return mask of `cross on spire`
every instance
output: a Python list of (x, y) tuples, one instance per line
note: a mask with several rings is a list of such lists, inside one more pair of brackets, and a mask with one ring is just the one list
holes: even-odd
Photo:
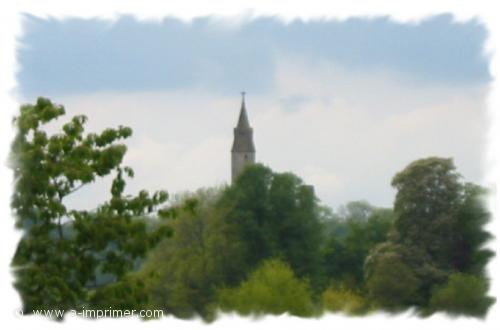
[(245, 96), (246, 92), (244, 91), (241, 92), (242, 98), (242, 102), (245, 102)]

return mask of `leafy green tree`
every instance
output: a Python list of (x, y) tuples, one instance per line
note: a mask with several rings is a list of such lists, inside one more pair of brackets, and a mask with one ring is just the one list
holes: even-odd
[[(390, 286), (393, 284), (380, 281), (370, 284), (368, 283), (372, 280), (372, 276), (377, 270), (377, 275), (378, 279), (386, 277), (388, 279), (395, 275), (392, 268), (377, 264), (383, 263), (387, 260), (392, 260), (403, 265), (409, 269), (409, 273), (416, 278), (416, 289), (409, 299), (404, 301), (403, 307), (410, 305), (425, 307), (430, 297), (430, 292), (434, 286), (445, 282), (449, 273), (445, 270), (438, 268), (430, 256), (422, 250), (415, 247), (403, 245), (399, 243), (395, 243), (394, 239), (379, 244), (372, 248), (365, 260), (364, 269), (365, 285), (367, 289), (369, 296), (376, 301), (382, 301), (386, 300), (384, 294), (385, 288), (377, 289), (377, 285), (383, 285)], [(377, 297), (379, 293), (383, 295), (380, 299)], [(383, 274), (386, 270), (389, 274)], [(401, 283), (395, 283), (396, 287)], [(387, 306), (387, 303), (381, 304)], [(397, 309), (395, 304), (393, 308)], [(395, 301), (401, 301), (396, 299)]]
[[(350, 202), (346, 208), (342, 208), (348, 212), (344, 211), (338, 221), (338, 226), (343, 228), (340, 235), (334, 232), (330, 234), (324, 247), (322, 253), (325, 272), (328, 279), (342, 282), (349, 287), (354, 288), (362, 286), (364, 277), (363, 269), (365, 260), (371, 249), (377, 244), (386, 240), (389, 230), (393, 223), (394, 215), (391, 209), (376, 208), (364, 202), (359, 203), (355, 202)], [(355, 208), (359, 205), (361, 209)], [(362, 211), (369, 210), (369, 212)]]
[(317, 200), (312, 187), (304, 184), (301, 179), (290, 173), (275, 173), (265, 166), (257, 164), (249, 167), (240, 175), (235, 183), (225, 191), (218, 206), (227, 209), (226, 220), (236, 228), (237, 239), (243, 244), (245, 265), (241, 270), (240, 279), (264, 259), (279, 257), (288, 262), (298, 277), (309, 277), (314, 287), (321, 277), (321, 264), (320, 247), (322, 243), (322, 237)]
[(118, 310), (148, 309), (150, 303), (151, 297), (146, 288), (146, 281), (135, 274), (131, 273), (123, 277), (120, 281), (103, 286), (92, 295), (90, 303), (90, 308), (97, 310), (106, 310), (111, 308)]
[(443, 267), (448, 268), (452, 266), (451, 261), (457, 241), (457, 215), (462, 199), (462, 186), (461, 178), (454, 165), (452, 159), (431, 157), (412, 162), (402, 171), (396, 174), (392, 181), (392, 185), (397, 191), (394, 207), (397, 217), (395, 223), (395, 227), (399, 235), (400, 242), (406, 245), (415, 246), (429, 254), (433, 260)]
[(195, 199), (197, 203), (194, 212), (182, 211), (177, 216), (170, 224), (174, 232), (173, 236), (163, 241), (149, 254), (140, 271), (145, 278), (151, 273), (155, 274), (154, 278), (148, 281), (147, 291), (151, 293), (153, 305), (179, 317), (187, 318), (197, 314), (209, 321), (214, 316), (215, 292), (216, 288), (225, 285), (235, 285), (239, 282), (239, 278), (235, 279), (234, 273), (239, 273), (243, 259), (241, 253), (240, 242), (236, 239), (231, 227), (225, 221), (225, 210), (215, 208), (215, 204), (220, 195), (220, 189), (197, 190), (199, 191), (179, 198), (178, 204), (184, 204), (183, 200)]
[(387, 243), (389, 244), (380, 244), (370, 256), (367, 260), (366, 271), (366, 285), (369, 296), (372, 299), (381, 307), (391, 310), (396, 310), (408, 307), (415, 303), (416, 298), (420, 283), (419, 280), (411, 266), (405, 261), (403, 247)]
[[(372, 270), (379, 268), (380, 277), (390, 277), (393, 271), (390, 267), (377, 266), (377, 263), (382, 262), (390, 256), (395, 257), (409, 268), (419, 284), (411, 303), (425, 310), (429, 303), (433, 288), (444, 285), (450, 275), (455, 272), (468, 272), (477, 276), (484, 276), (484, 267), (493, 253), (485, 248), (484, 244), (491, 236), (482, 228), (489, 219), (489, 214), (481, 200), (486, 191), (478, 186), (463, 182), (451, 159), (431, 157), (412, 162), (394, 177), (392, 184), (397, 190), (395, 205), (396, 218), (394, 230), (389, 236), (388, 241), (373, 248), (365, 262), (365, 275), (367, 286), (375, 297), (382, 293), (386, 289), (377, 291), (377, 284), (383, 284), (370, 278)], [(386, 270), (389, 274), (383, 274)]]
[(245, 171), (241, 174), (231, 188), (227, 189), (221, 199), (218, 206), (220, 208), (224, 208), (228, 210), (227, 221), (233, 223), (237, 229), (238, 240), (244, 242), (244, 260), (246, 260), (245, 268), (241, 270), (239, 277), (241, 281), (250, 269), (257, 265), (259, 261), (269, 256), (271, 249), (264, 233), (268, 221), (269, 203), (269, 189), (271, 184), (273, 173), (269, 168), (258, 165), (256, 166), (248, 166)]
[(308, 283), (295, 277), (292, 269), (285, 263), (277, 259), (270, 259), (264, 261), (255, 271), (251, 273), (248, 279), (235, 288), (231, 288), (219, 289), (218, 296), (219, 306), (226, 311), (235, 311), (245, 315), (253, 313), (258, 315), (267, 313), (274, 314), (282, 314), (288, 312), (293, 315), (302, 316), (311, 316), (313, 312), (313, 306), (309, 289)]
[(445, 311), (454, 314), (461, 314), (481, 317), (485, 316), (490, 306), (494, 303), (495, 299), (491, 297), (487, 296), (488, 286), (488, 281), (481, 277), (459, 273), (454, 273), (449, 278), (447, 283), (435, 289), (430, 300), (430, 310)]
[(485, 243), (491, 239), (492, 235), (483, 228), (491, 218), (491, 213), (487, 210), (484, 199), (487, 195), (487, 190), (477, 185), (470, 183), (465, 183), (463, 191), (463, 198), (457, 214), (457, 228), (454, 230), (457, 234), (456, 245), (452, 254), (452, 262), (453, 268), (460, 272), (464, 272), (479, 276), (484, 276), (485, 266), (494, 254), (493, 252), (485, 247)]
[[(162, 224), (154, 230), (148, 230), (145, 222), (134, 219), (145, 214), (155, 212), (167, 199), (167, 193), (162, 191), (152, 194), (142, 191), (136, 196), (124, 196), (125, 177), (133, 177), (133, 169), (121, 165), (127, 147), (117, 142), (130, 136), (132, 132), (131, 128), (120, 126), (116, 129), (106, 129), (99, 134), (84, 134), (85, 116), (76, 116), (62, 126), (62, 131), (50, 136), (44, 129), (46, 124), (56, 120), (65, 113), (64, 107), (53, 103), (46, 98), (38, 98), (36, 104), (21, 105), (20, 114), (13, 120), (17, 131), (11, 148), (10, 165), (14, 173), (14, 191), (11, 204), (16, 217), (16, 226), (24, 231), (12, 262), (16, 275), (15, 285), (21, 295), (25, 312), (30, 313), (35, 309), (77, 309), (89, 302), (96, 288), (96, 274), (100, 272), (109, 273), (117, 282), (133, 268), (138, 260), (163, 237), (169, 233), (168, 227)], [(80, 211), (68, 209), (65, 203), (65, 198), (99, 178), (114, 174), (110, 199), (92, 211)], [(170, 210), (163, 210), (162, 216), (170, 216)], [(65, 226), (71, 226), (71, 231), (64, 230)]]

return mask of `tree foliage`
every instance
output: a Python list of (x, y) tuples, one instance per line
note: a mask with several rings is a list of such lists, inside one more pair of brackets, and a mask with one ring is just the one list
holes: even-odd
[(321, 262), (319, 251), (322, 243), (321, 226), (319, 219), (317, 200), (312, 187), (304, 184), (301, 179), (290, 173), (275, 173), (265, 166), (258, 165), (248, 167), (238, 178), (235, 184), (226, 190), (220, 202), (220, 206), (227, 209), (226, 219), (235, 229), (238, 240), (243, 243), (244, 253), (243, 258), (246, 264), (242, 269), (241, 278), (263, 260), (275, 257), (279, 257), (288, 262), (298, 277), (309, 277), (313, 283), (319, 282)]
[(330, 228), (337, 227), (330, 233), (329, 233), (322, 251), (324, 268), (327, 278), (331, 280), (341, 281), (351, 288), (361, 287), (364, 279), (364, 274), (363, 270), (365, 259), (372, 248), (377, 244), (386, 240), (389, 231), (393, 223), (394, 215), (391, 209), (376, 208), (365, 202), (351, 202), (346, 207), (342, 207), (339, 215), (328, 221), (336, 223), (334, 225), (330, 224)]
[[(206, 320), (214, 319), (218, 307), (243, 314), (286, 313), (301, 316), (313, 316), (322, 309), (360, 315), (377, 307), (393, 310), (415, 307), (427, 314), (437, 310), (483, 317), (494, 300), (487, 296), (488, 282), (485, 266), (494, 253), (483, 246), (492, 237), (483, 227), (491, 218), (482, 200), (487, 192), (481, 187), (463, 181), (451, 159), (432, 157), (414, 161), (393, 177), (392, 184), (397, 191), (393, 209), (376, 208), (365, 201), (350, 202), (335, 212), (318, 202), (313, 189), (292, 173), (277, 173), (262, 165), (248, 166), (233, 185), (214, 189), (203, 189), (179, 197), (166, 208), (167, 193), (141, 191), (135, 196), (125, 195), (126, 178), (133, 178), (134, 170), (121, 164), (127, 149), (122, 142), (133, 133), (129, 127), (108, 128), (100, 133), (86, 133), (84, 128), (87, 117), (75, 116), (55, 133), (49, 134), (47, 127), (65, 114), (64, 107), (40, 97), (35, 105), (23, 105), (14, 121), (17, 133), (11, 147), (10, 164), (15, 177), (12, 204), (17, 227), (24, 231), (12, 262), (16, 275), (15, 285), (21, 295), (25, 313), (43, 309), (81, 309), (85, 308), (162, 309), (184, 319), (199, 314)], [(112, 176), (109, 199), (93, 210), (74, 210), (67, 207), (66, 198), (85, 186), (107, 176)]]
[(487, 296), (488, 286), (488, 281), (481, 277), (460, 273), (453, 273), (449, 278), (447, 283), (435, 289), (430, 300), (430, 309), (435, 310), (440, 310), (445, 311), (451, 314), (461, 314), (482, 317), (484, 317), (489, 307), (494, 303), (495, 299), (491, 297)]
[(435, 262), (439, 263), (443, 267), (450, 267), (453, 252), (456, 248), (457, 238), (457, 215), (462, 199), (463, 185), (451, 159), (432, 157), (415, 161), (410, 164), (402, 171), (396, 174), (392, 181), (392, 185), (397, 189), (397, 193), (394, 205), (394, 210), (397, 215), (395, 225), (400, 241), (407, 245), (415, 246), (429, 254)]
[[(12, 262), (17, 276), (15, 285), (21, 294), (25, 312), (30, 313), (34, 309), (78, 309), (88, 302), (96, 284), (96, 275), (99, 271), (111, 274), (115, 280), (120, 280), (152, 246), (169, 233), (168, 227), (160, 226), (155, 230), (148, 230), (145, 222), (133, 220), (139, 216), (153, 212), (167, 200), (167, 193), (162, 191), (151, 194), (143, 190), (136, 196), (124, 196), (125, 178), (134, 176), (133, 170), (121, 164), (127, 148), (118, 142), (132, 135), (131, 128), (120, 126), (115, 129), (106, 129), (99, 134), (84, 132), (85, 116), (76, 116), (62, 126), (61, 132), (49, 135), (45, 129), (46, 125), (65, 114), (64, 106), (53, 104), (49, 99), (39, 98), (35, 104), (23, 105), (14, 121), (17, 132), (11, 148), (10, 165), (14, 173), (14, 193), (12, 197), (12, 205), (16, 218), (16, 225), (24, 231)], [(111, 198), (91, 212), (68, 209), (64, 199), (99, 178), (114, 174), (110, 191)], [(71, 227), (71, 234), (64, 230), (65, 225)]]
[(454, 230), (457, 234), (457, 243), (451, 258), (451, 262), (454, 268), (459, 272), (464, 272), (479, 276), (485, 276), (485, 266), (494, 254), (493, 252), (485, 247), (485, 243), (489, 241), (492, 237), (490, 233), (486, 231), (485, 226), (492, 216), (485, 205), (485, 201), (488, 191), (480, 186), (470, 183), (466, 183), (463, 188), (463, 198), (457, 214), (457, 226)]
[[(493, 253), (483, 246), (491, 236), (482, 227), (489, 219), (489, 214), (481, 200), (486, 192), (479, 186), (463, 182), (451, 159), (431, 157), (412, 162), (394, 177), (392, 184), (397, 190), (394, 208), (396, 215), (394, 231), (387, 241), (373, 248), (365, 262), (365, 277), (370, 295), (384, 305), (416, 305), (427, 311), (430, 303), (434, 288), (445, 285), (450, 275), (459, 272), (465, 272), (479, 277), (484, 276), (484, 267)], [(412, 299), (401, 301), (405, 294), (389, 295), (392, 289), (404, 289), (411, 293)], [(400, 274), (406, 274), (407, 280), (398, 282), (390, 283), (391, 276), (396, 276), (395, 271), (399, 267)], [(483, 299), (486, 291), (482, 290)], [(409, 279), (414, 277), (415, 281)]]
[(367, 259), (365, 267), (366, 287), (370, 298), (382, 307), (391, 310), (404, 309), (417, 302), (417, 294), (420, 284), (419, 278), (417, 277), (413, 268), (406, 259), (405, 248), (402, 246), (389, 243), (385, 243), (377, 246)]
[(183, 204), (186, 199), (196, 199), (197, 204), (193, 211), (183, 211), (179, 213), (176, 219), (170, 222), (174, 235), (170, 238), (161, 242), (151, 253), (139, 272), (145, 276), (151, 273), (155, 273), (155, 279), (149, 280), (148, 289), (152, 296), (152, 304), (174, 315), (185, 318), (197, 314), (209, 320), (213, 317), (216, 287), (228, 284), (237, 284), (234, 273), (238, 273), (243, 261), (241, 253), (241, 244), (236, 239), (231, 227), (224, 221), (225, 211), (221, 209), (217, 209), (214, 204), (221, 194), (220, 189), (200, 190), (195, 193), (179, 198), (178, 204)]
[(310, 293), (308, 283), (295, 277), (292, 269), (285, 263), (277, 259), (264, 260), (256, 270), (249, 275), (248, 279), (235, 288), (230, 288), (220, 289), (218, 295), (219, 304), (223, 310), (233, 310), (245, 315), (250, 314), (282, 314), (287, 312), (293, 315), (302, 316), (310, 316), (313, 312), (313, 307)]

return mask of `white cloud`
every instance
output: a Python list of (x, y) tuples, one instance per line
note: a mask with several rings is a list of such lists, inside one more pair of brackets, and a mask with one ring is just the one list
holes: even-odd
[(305, 182), (314, 186), (316, 194), (323, 197), (324, 199), (328, 199), (335, 198), (335, 195), (339, 193), (344, 187), (344, 181), (334, 173), (323, 168), (312, 165), (307, 165), (304, 169), (304, 176), (303, 178)]
[[(484, 148), (484, 135), (487, 128), (484, 104), (487, 89), (483, 86), (458, 87), (438, 85), (419, 86), (406, 77), (390, 72), (352, 72), (327, 62), (309, 63), (301, 59), (281, 57), (275, 79), (275, 93), (254, 95), (248, 90), (247, 105), (257, 150), (257, 160), (279, 171), (292, 171), (316, 187), (316, 191), (324, 203), (334, 206), (356, 199), (365, 199), (377, 205), (391, 206), (394, 193), (389, 183), (393, 175), (414, 159), (434, 155), (454, 158), (460, 172), (469, 180), (478, 181), (482, 178), (481, 162)], [(171, 192), (218, 184), (229, 181), (232, 131), (237, 119), (240, 103), (238, 91), (242, 86), (235, 86), (235, 95), (231, 97), (212, 94), (202, 89), (152, 92), (110, 93), (67, 96), (55, 101), (65, 104), (70, 114), (85, 113), (90, 117), (89, 125), (94, 131), (119, 124), (130, 125), (134, 130), (134, 135), (128, 143), (130, 149), (124, 161), (135, 169), (136, 177), (130, 185), (131, 193), (141, 189), (166, 189)], [(97, 186), (87, 191), (87, 200), (79, 198), (77, 204), (94, 202), (100, 196), (105, 196), (108, 192)]]

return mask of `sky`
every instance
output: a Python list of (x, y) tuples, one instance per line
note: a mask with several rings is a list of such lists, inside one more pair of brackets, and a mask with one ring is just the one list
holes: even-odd
[[(23, 103), (33, 103), (37, 96), (44, 96), (64, 105), (69, 116), (82, 113), (89, 117), (88, 130), (98, 131), (110, 126), (129, 125), (135, 133), (127, 142), (129, 150), (123, 162), (134, 168), (136, 176), (129, 184), (128, 191), (167, 189), (171, 193), (228, 183), (230, 179), (230, 149), (240, 106), (240, 92), (245, 89), (248, 114), (253, 129), (258, 161), (279, 172), (291, 171), (313, 186), (321, 202), (335, 208), (352, 200), (365, 200), (374, 205), (387, 207), (392, 205), (395, 193), (390, 184), (391, 178), (413, 160), (430, 156), (451, 157), (466, 180), (481, 183), (483, 179), (483, 158), (488, 122), (486, 100), (491, 77), (488, 71), (488, 59), (483, 53), (483, 44), (487, 36), (485, 28), (474, 20), (457, 24), (450, 15), (435, 16), (418, 23), (396, 23), (385, 17), (338, 20), (295, 20), (287, 24), (274, 17), (243, 19), (205, 17), (186, 22), (170, 16), (160, 21), (140, 21), (131, 16), (123, 16), (115, 21), (96, 19), (43, 19), (25, 14), (23, 21), (24, 32), (19, 41), (17, 56), (19, 64), (17, 96)], [(109, 197), (109, 179), (81, 190), (68, 202), (77, 208), (90, 208)]]

